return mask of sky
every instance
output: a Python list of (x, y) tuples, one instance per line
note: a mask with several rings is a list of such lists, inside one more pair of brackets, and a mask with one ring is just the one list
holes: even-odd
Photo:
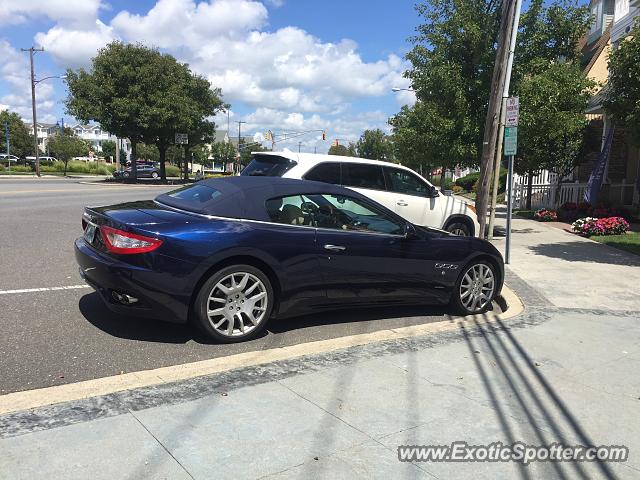
[[(413, 0), (128, 0), (0, 0), (0, 108), (16, 111), (27, 121), (31, 121), (31, 100), (28, 53), (19, 50), (31, 46), (42, 47), (46, 51), (35, 54), (36, 78), (64, 74), (66, 69), (88, 68), (97, 50), (111, 41), (140, 42), (171, 54), (221, 89), (224, 101), (230, 104), (230, 136), (238, 135), (238, 120), (245, 121), (241, 133), (263, 138), (267, 128), (276, 133), (311, 130), (327, 130), (327, 142), (321, 141), (321, 131), (281, 143), (276, 148), (297, 149), (300, 140), (302, 151), (326, 151), (334, 139), (355, 141), (365, 129), (378, 128), (388, 130), (387, 119), (405, 105), (416, 101), (411, 92), (392, 93), (392, 87), (407, 87), (410, 82), (402, 76), (408, 65), (404, 57), (410, 47), (407, 38), (413, 35), (418, 22)], [(38, 121), (55, 123), (63, 118), (67, 125), (75, 121), (64, 112), (65, 85), (63, 80), (52, 78), (37, 85)], [(218, 128), (227, 130), (227, 113), (215, 117)]]

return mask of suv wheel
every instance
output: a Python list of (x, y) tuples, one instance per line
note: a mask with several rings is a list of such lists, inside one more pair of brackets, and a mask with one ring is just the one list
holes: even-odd
[(467, 223), (459, 221), (454, 221), (447, 226), (445, 230), (455, 235), (462, 236), (470, 236), (471, 232), (470, 228)]
[(274, 302), (274, 293), (269, 279), (261, 270), (249, 265), (234, 265), (224, 268), (213, 275), (202, 286), (195, 301), (194, 310), (196, 323), (203, 332), (213, 339), (223, 343), (233, 343), (255, 338), (264, 329), (271, 314)]

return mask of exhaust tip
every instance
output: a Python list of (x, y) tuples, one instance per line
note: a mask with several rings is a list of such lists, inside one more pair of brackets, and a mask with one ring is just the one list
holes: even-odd
[(127, 294), (121, 293), (114, 291), (112, 291), (112, 298), (118, 302), (123, 305), (130, 305), (138, 302), (138, 298), (132, 296)]

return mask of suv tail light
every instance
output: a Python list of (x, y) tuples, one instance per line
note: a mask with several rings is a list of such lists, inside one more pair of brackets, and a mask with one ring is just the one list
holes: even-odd
[(103, 225), (99, 227), (106, 248), (109, 252), (119, 254), (131, 254), (146, 253), (155, 250), (162, 244), (161, 240), (156, 239), (128, 232)]

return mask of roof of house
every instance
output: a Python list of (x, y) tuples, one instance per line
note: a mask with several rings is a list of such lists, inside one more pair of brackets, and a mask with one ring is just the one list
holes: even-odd
[(582, 51), (581, 64), (581, 68), (584, 73), (588, 73), (604, 50), (609, 42), (611, 33), (611, 25), (609, 25), (598, 39), (598, 40), (590, 44), (587, 44), (587, 37), (585, 36), (580, 40), (579, 47)]

